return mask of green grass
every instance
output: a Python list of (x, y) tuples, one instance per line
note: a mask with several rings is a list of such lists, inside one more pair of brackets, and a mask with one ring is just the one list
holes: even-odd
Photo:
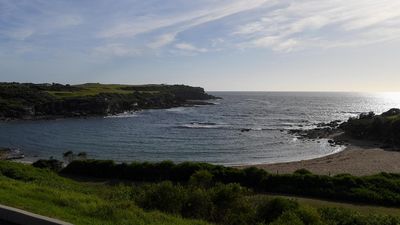
[(400, 208), (389, 207), (369, 205), (363, 204), (358, 204), (339, 202), (330, 201), (312, 198), (307, 198), (294, 196), (276, 195), (258, 195), (250, 197), (256, 201), (260, 201), (264, 199), (270, 199), (274, 198), (279, 197), (296, 200), (298, 202), (303, 205), (307, 205), (316, 208), (321, 208), (330, 207), (339, 208), (343, 208), (358, 212), (365, 215), (379, 214), (382, 215), (391, 215), (396, 216), (400, 215)]
[[(78, 181), (63, 177), (46, 169), (40, 169), (27, 165), (12, 162), (0, 161), (0, 204), (6, 205), (26, 210), (35, 213), (59, 219), (76, 224), (94, 224), (98, 225), (105, 224), (149, 224), (204, 225), (209, 224), (203, 221), (183, 219), (178, 216), (184, 214), (167, 214), (156, 211), (146, 211), (141, 208), (162, 210), (165, 205), (159, 204), (165, 200), (178, 199), (199, 188), (191, 189), (194, 183), (190, 183), (186, 186), (163, 183), (159, 184), (151, 183), (138, 183), (116, 180), (88, 180), (82, 179)], [(231, 210), (240, 210), (246, 212), (240, 217), (236, 217), (238, 213), (229, 214), (232, 221), (223, 221), (219, 224), (251, 224), (255, 221), (261, 221), (262, 217), (252, 217), (259, 214), (258, 206), (267, 203), (271, 206), (272, 200), (280, 197), (294, 199), (301, 204), (289, 212), (300, 218), (314, 215), (318, 221), (327, 221), (331, 219), (336, 222), (331, 224), (340, 224), (340, 218), (349, 216), (363, 222), (356, 223), (361, 224), (372, 219), (371, 215), (379, 215), (377, 222), (371, 224), (379, 224), (383, 221), (392, 219), (388, 217), (379, 217), (381, 215), (399, 215), (400, 209), (365, 205), (359, 205), (306, 198), (260, 194), (246, 191), (238, 186), (217, 186), (205, 191), (211, 195), (219, 216)], [(278, 224), (291, 224), (289, 218), (284, 217), (286, 215), (283, 210), (278, 216)], [(289, 201), (279, 201), (275, 208), (265, 208), (275, 213)], [(339, 207), (345, 210), (334, 211), (330, 214), (324, 213), (323, 210), (334, 210)], [(243, 223), (234, 223), (238, 218), (243, 219)], [(197, 217), (195, 218), (209, 219), (209, 217)], [(240, 201), (232, 201), (232, 199), (240, 199)], [(239, 187), (240, 189), (230, 188), (228, 187)], [(269, 212), (262, 215), (269, 216)], [(169, 204), (172, 208), (176, 205)], [(325, 218), (318, 220), (320, 216)], [(392, 217), (393, 221), (399, 221)], [(313, 223), (300, 223), (304, 224), (315, 224)], [(243, 198), (232, 198), (238, 196)], [(197, 199), (194, 203), (202, 199)], [(171, 213), (175, 212), (165, 211)]]
[(54, 173), (47, 170), (39, 169), (26, 165), (15, 163), (2, 161), (0, 164), (0, 203), (50, 217), (56, 218), (76, 224), (91, 224), (95, 225), (104, 224), (177, 224), (208, 224), (204, 222), (184, 219), (154, 211), (152, 212), (146, 212), (135, 205), (130, 198), (130, 194), (126, 186), (118, 185), (114, 186), (90, 183), (78, 182), (65, 178), (61, 177)]
[(81, 88), (77, 91), (46, 91), (50, 94), (56, 97), (63, 98), (74, 97), (89, 96), (93, 96), (102, 93), (110, 93), (125, 94), (129, 94), (133, 92), (129, 90), (124, 90), (121, 88), (128, 87), (129, 87), (129, 85), (107, 84), (96, 84), (92, 83), (94, 84), (88, 84), (76, 85), (75, 87)]
[(389, 116), (385, 118), (392, 122), (399, 121), (400, 119), (400, 115), (392, 115), (394, 116)]

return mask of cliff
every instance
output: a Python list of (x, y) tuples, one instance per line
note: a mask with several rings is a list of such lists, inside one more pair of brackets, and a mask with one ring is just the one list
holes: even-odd
[(96, 116), (100, 116), (121, 113), (127, 111), (146, 109), (168, 108), (193, 104), (190, 100), (205, 100), (217, 98), (206, 93), (203, 88), (183, 85), (126, 85), (104, 84), (93, 83), (78, 85), (46, 84), (18, 83), (0, 83), (0, 118), (5, 119), (29, 119), (53, 117)]

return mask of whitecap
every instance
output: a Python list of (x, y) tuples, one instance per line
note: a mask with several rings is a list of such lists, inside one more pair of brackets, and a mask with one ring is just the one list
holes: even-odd
[(209, 122), (192, 122), (188, 124), (185, 124), (177, 126), (177, 128), (181, 128), (196, 129), (214, 129), (225, 128), (229, 126), (225, 124), (220, 124)]
[(137, 113), (130, 111), (128, 112), (124, 112), (119, 114), (111, 115), (104, 117), (105, 118), (126, 118), (137, 117), (138, 115)]
[(169, 112), (180, 113), (185, 113), (187, 111), (187, 107), (176, 107), (167, 109), (165, 110)]

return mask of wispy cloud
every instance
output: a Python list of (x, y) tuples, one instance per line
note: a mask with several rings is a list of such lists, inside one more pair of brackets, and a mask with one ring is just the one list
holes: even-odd
[[(322, 1), (318, 0), (299, 1), (281, 1), (280, 6), (260, 13), (253, 19), (255, 20), (243, 25), (238, 25), (231, 35), (240, 36), (243, 41), (237, 45), (248, 47), (266, 47), (278, 51), (286, 51), (301, 48), (317, 46), (327, 48), (341, 46), (356, 46), (360, 45), (380, 42), (399, 38), (400, 16), (400, 2), (393, 0), (355, 0), (351, 1), (337, 0)], [(382, 35), (382, 30), (387, 31)]]
[(207, 52), (208, 50), (204, 48), (199, 48), (193, 45), (194, 44), (186, 43), (179, 43), (175, 45), (176, 48), (181, 50), (195, 52)]
[(161, 35), (157, 37), (156, 38), (154, 41), (148, 44), (149, 47), (155, 49), (162, 47), (171, 43), (175, 41), (176, 33), (168, 33)]
[(161, 28), (170, 27), (178, 32), (186, 30), (196, 26), (214, 21), (234, 14), (256, 8), (268, 1), (266, 0), (250, 0), (246, 1), (238, 0), (232, 0), (230, 1), (221, 1), (222, 3), (218, 4), (214, 1), (210, 1), (214, 4), (207, 4), (201, 9), (191, 9), (190, 12), (185, 12), (175, 15), (162, 16), (162, 15), (155, 16), (150, 12), (145, 16), (136, 17), (135, 19), (129, 18), (129, 21), (117, 21), (115, 25), (100, 32), (97, 36), (104, 38), (131, 38), (139, 34), (150, 32)]
[(90, 56), (97, 55), (108, 55), (112, 57), (125, 57), (140, 56), (144, 53), (157, 55), (177, 50), (181, 51), (202, 53), (218, 50), (227, 50), (263, 48), (278, 52), (288, 52), (311, 48), (331, 48), (356, 46), (374, 44), (389, 41), (400, 40), (400, 1), (396, 0), (248, 0), (208, 0), (190, 1), (174, 0), (167, 3), (161, 0), (147, 1), (133, 1), (123, 0), (116, 2), (100, 0), (95, 4), (90, 0), (74, 1), (44, 1), (40, 0), (22, 1), (0, 0), (0, 39), (0, 47), (16, 51), (21, 41), (34, 49), (53, 48), (48, 51), (58, 51), (65, 46), (65, 51), (91, 52)]

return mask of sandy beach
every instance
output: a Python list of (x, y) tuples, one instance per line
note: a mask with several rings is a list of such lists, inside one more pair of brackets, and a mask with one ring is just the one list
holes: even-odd
[(396, 173), (400, 173), (400, 151), (388, 150), (380, 148), (378, 144), (371, 142), (354, 140), (350, 140), (348, 146), (343, 151), (327, 156), (319, 158), (308, 160), (284, 163), (268, 164), (263, 164), (255, 165), (256, 167), (264, 169), (271, 173), (277, 173), (281, 174), (290, 173), (303, 168), (308, 170), (316, 174), (327, 175), (334, 175), (343, 173), (347, 173), (359, 176), (376, 174), (381, 172)]

